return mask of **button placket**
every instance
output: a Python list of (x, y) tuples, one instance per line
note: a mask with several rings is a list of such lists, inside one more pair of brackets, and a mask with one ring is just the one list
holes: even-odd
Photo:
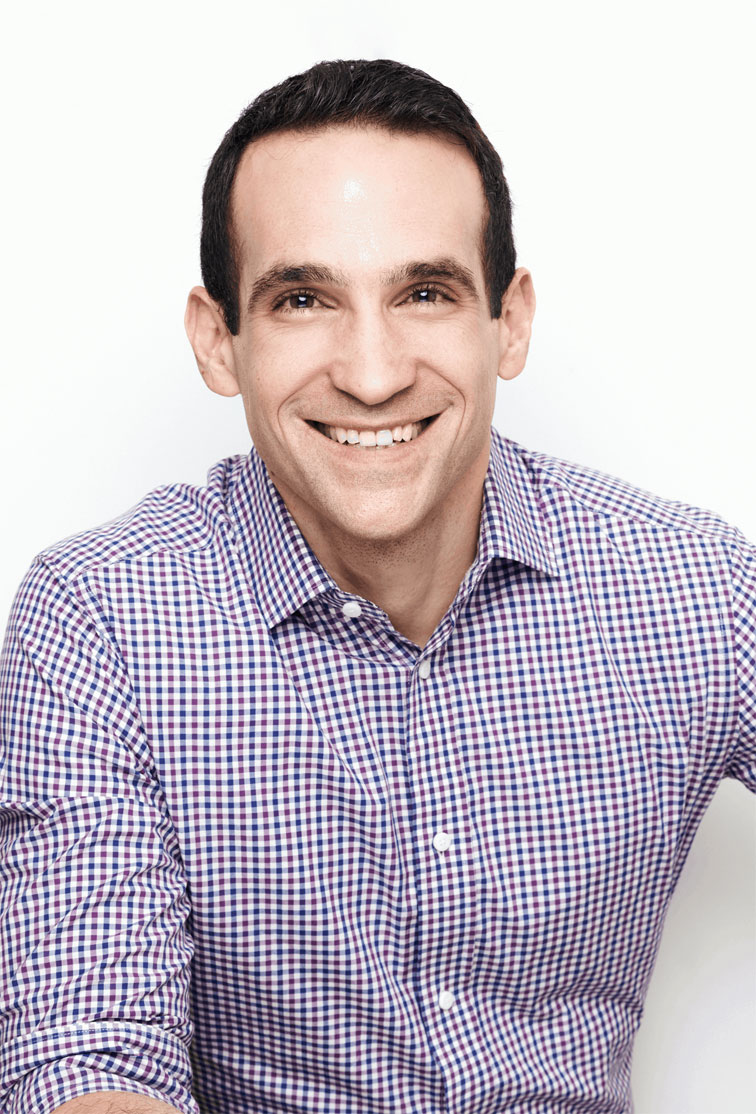
[[(471, 903), (467, 902), (467, 889), (461, 901), (457, 870), (466, 868), (470, 860), (466, 841), (469, 825), (466, 815), (467, 798), (464, 789), (464, 779), (455, 775), (462, 762), (454, 742), (457, 725), (457, 711), (449, 718), (450, 732), (437, 742), (433, 739), (444, 711), (454, 694), (454, 682), (446, 667), (446, 649), (454, 624), (436, 632), (430, 645), (423, 647), (410, 675), (408, 693), (411, 712), (408, 726), (413, 737), (416, 730), (419, 740), (410, 752), (410, 759), (422, 780), (416, 819), (418, 834), (423, 833), (423, 850), (418, 860), (418, 930), (430, 974), (432, 957), (436, 978), (422, 979), (423, 1000), (428, 1012), (429, 1031), (442, 1059), (449, 1050), (447, 1044), (458, 1012), (464, 1009), (464, 988), (470, 978), (476, 938), (476, 874), (473, 868), (470, 879)], [(450, 987), (459, 985), (461, 997)]]

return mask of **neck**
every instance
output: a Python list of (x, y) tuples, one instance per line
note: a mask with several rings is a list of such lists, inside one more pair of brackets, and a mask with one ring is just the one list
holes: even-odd
[(425, 646), (455, 597), (460, 584), (476, 555), (481, 507), (477, 506), (477, 519), (463, 532), (457, 522), (453, 536), (445, 544), (436, 534), (431, 541), (417, 538), (407, 542), (376, 546), (356, 543), (351, 551), (345, 549), (334, 557), (332, 565), (327, 558), (324, 566), (341, 588), (371, 601), (385, 611), (395, 629), (421, 648)]
[(447, 498), (442, 512), (431, 522), (423, 523), (411, 536), (385, 541), (364, 540), (352, 536), (309, 530), (309, 522), (296, 520), (300, 529), (326, 571), (343, 590), (370, 600), (386, 613), (396, 630), (421, 648), (425, 646), (456, 595), (461, 582), (476, 557), (483, 497), (483, 483), (481, 479), (477, 498), (471, 498), (468, 490), (462, 499)]

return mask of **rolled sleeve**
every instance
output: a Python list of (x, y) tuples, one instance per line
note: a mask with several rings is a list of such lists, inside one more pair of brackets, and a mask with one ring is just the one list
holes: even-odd
[(192, 944), (188, 929), (189, 901), (177, 838), (168, 814), (126, 670), (101, 621), (65, 582), (41, 561), (33, 566), (17, 597), (6, 636), (0, 682), (0, 1110), (20, 1114), (43, 1114), (75, 1096), (98, 1090), (129, 1090), (168, 1102), (189, 1114), (199, 1111), (191, 1096), (189, 979)]
[[(185, 1114), (198, 1114), (198, 1108), (190, 1093), (186, 1047), (179, 1039), (155, 1026), (120, 1025), (103, 1023), (69, 1028), (41, 1029), (27, 1039), (17, 1041), (3, 1053), (3, 1085), (1, 1110), (6, 1114), (47, 1114), (66, 1101), (92, 1092), (125, 1091), (169, 1102)], [(8, 1087), (5, 1079), (17, 1080)]]

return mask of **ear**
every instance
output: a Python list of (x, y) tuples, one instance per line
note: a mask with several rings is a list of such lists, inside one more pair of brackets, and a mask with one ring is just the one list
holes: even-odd
[(227, 327), (221, 310), (204, 287), (196, 286), (189, 292), (184, 322), (187, 335), (192, 346), (199, 369), (207, 386), (214, 392), (224, 396), (231, 397), (241, 393), (236, 374), (231, 335)]
[(529, 347), (532, 322), (535, 311), (535, 295), (530, 271), (518, 267), (502, 299), (502, 308), (499, 323), (499, 337), (500, 353), (498, 376), (505, 381), (513, 379), (523, 370)]

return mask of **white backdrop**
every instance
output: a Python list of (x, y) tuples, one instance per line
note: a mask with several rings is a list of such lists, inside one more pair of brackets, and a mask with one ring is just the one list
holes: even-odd
[[(608, 0), (399, 3), (273, 3), (136, 0), (119, 7), (80, 0), (54, 4), (30, 1), (4, 16), (2, 221), (3, 391), (0, 432), (5, 527), (0, 555), (0, 610), (5, 617), (16, 585), (35, 552), (49, 542), (116, 515), (160, 482), (201, 481), (211, 462), (249, 446), (240, 402), (211, 395), (202, 385), (182, 330), (186, 291), (199, 279), (198, 244), (201, 187), (207, 163), (227, 126), (260, 90), (324, 57), (393, 57), (427, 70), (462, 93), (502, 154), (514, 198), (519, 261), (531, 268), (540, 301), (527, 373), (500, 389), (495, 422), (504, 433), (529, 446), (592, 465), (670, 497), (715, 508), (756, 540), (754, 416), (756, 387), (753, 332), (756, 180), (753, 133), (755, 31), (750, 0), (612, 3)], [(737, 1114), (756, 1111), (756, 816), (751, 795), (728, 783), (707, 813), (671, 909), (636, 1051), (634, 1081), (637, 1114)]]

